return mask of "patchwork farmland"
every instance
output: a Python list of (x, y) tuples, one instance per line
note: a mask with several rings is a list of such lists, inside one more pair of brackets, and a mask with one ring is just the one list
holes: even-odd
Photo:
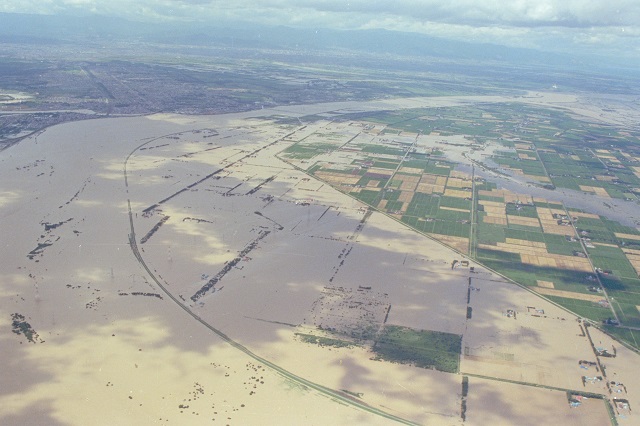
[[(341, 116), (340, 120), (328, 121), (322, 130), (307, 136), (280, 153), (281, 158), (320, 180), (504, 275), (523, 286), (579, 315), (598, 323), (633, 346), (640, 347), (640, 293), (640, 232), (636, 224), (621, 224), (602, 214), (575, 207), (556, 195), (560, 191), (578, 192), (612, 209), (616, 199), (636, 203), (640, 194), (640, 149), (635, 142), (638, 136), (607, 126), (584, 122), (569, 113), (530, 105), (493, 104), (474, 107), (438, 108), (430, 111), (418, 109)], [(521, 182), (520, 188), (536, 188), (535, 194), (498, 187), (487, 173)]]

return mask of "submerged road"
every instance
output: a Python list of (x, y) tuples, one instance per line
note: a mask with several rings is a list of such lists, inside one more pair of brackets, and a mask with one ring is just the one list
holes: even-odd
[[(150, 277), (169, 299), (196, 321), (208, 329), (234, 348), (275, 371), (286, 379), (303, 386), (312, 389), (333, 399), (337, 402), (347, 404), (362, 410), (403, 424), (412, 425), (418, 424), (405, 419), (401, 418), (376, 408), (336, 390), (324, 386), (306, 379), (293, 373), (278, 365), (273, 363), (253, 352), (204, 320), (170, 292), (161, 282), (146, 263), (139, 250), (137, 244), (131, 202), (129, 195), (129, 183), (127, 169), (127, 165), (132, 155), (142, 147), (152, 142), (170, 135), (164, 135), (148, 141), (138, 146), (128, 154), (124, 162), (123, 170), (127, 200), (130, 229), (128, 237), (130, 247), (134, 256)], [(255, 151), (251, 155), (274, 144), (283, 140), (286, 136), (269, 143)]]

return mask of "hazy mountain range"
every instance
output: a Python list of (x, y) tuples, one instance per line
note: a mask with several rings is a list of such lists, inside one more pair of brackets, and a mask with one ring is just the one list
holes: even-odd
[(492, 61), (522, 65), (541, 65), (568, 70), (598, 70), (625, 74), (634, 73), (637, 65), (615, 57), (603, 57), (588, 55), (570, 55), (484, 43), (464, 42), (419, 34), (376, 29), (372, 30), (340, 30), (321, 28), (308, 29), (240, 23), (219, 25), (203, 23), (170, 22), (166, 23), (132, 22), (119, 18), (90, 15), (86, 16), (38, 15), (9, 13), (0, 13), (0, 42), (7, 43), (51, 44), (66, 43), (95, 43), (102, 44), (115, 41), (146, 42), (180, 45), (211, 46), (234, 48), (249, 48), (282, 49), (323, 52), (354, 51), (390, 55), (443, 58), (455, 60), (482, 61)]

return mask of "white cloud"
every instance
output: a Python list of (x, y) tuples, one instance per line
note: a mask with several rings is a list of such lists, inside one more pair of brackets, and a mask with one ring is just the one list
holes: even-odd
[(216, 22), (242, 21), (302, 27), (348, 29), (378, 28), (419, 33), (435, 36), (527, 47), (570, 46), (607, 49), (617, 44), (628, 51), (634, 51), (633, 44), (640, 45), (640, 0), (383, 0), (165, 0), (0, 0), (0, 11), (53, 14), (58, 13), (90, 13), (149, 21), (174, 20), (190, 20)]
[(0, 10), (33, 13), (53, 13), (84, 7), (119, 15), (134, 16), (150, 11), (155, 15), (171, 16), (169, 11), (179, 10), (195, 19), (210, 18), (220, 15), (242, 15), (246, 18), (277, 17), (287, 22), (288, 17), (303, 16), (312, 22), (318, 15), (328, 17), (342, 17), (350, 21), (351, 17), (384, 15), (416, 19), (420, 21), (465, 24), (482, 26), (501, 25), (524, 26), (549, 25), (568, 26), (586, 26), (636, 25), (640, 20), (640, 3), (636, 0), (451, 0), (339, 0), (263, 0), (259, 1), (241, 0), (132, 0), (5, 0), (0, 2)]

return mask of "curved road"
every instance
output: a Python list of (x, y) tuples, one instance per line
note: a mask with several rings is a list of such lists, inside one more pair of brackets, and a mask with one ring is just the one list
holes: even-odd
[(143, 258), (137, 246), (131, 203), (129, 199), (127, 165), (131, 156), (142, 147), (164, 137), (179, 134), (175, 133), (157, 137), (138, 146), (128, 154), (124, 162), (123, 170), (127, 199), (130, 227), (129, 244), (133, 254), (149, 276), (166, 295), (173, 302), (195, 320), (217, 335), (231, 346), (275, 371), (285, 378), (295, 383), (312, 389), (331, 398), (363, 410), (403, 424), (412, 425), (416, 423), (393, 415), (371, 406), (354, 398), (347, 396), (343, 393), (308, 380), (293, 373), (261, 357), (246, 347), (237, 342), (204, 320), (172, 294), (167, 289), (154, 274)]

